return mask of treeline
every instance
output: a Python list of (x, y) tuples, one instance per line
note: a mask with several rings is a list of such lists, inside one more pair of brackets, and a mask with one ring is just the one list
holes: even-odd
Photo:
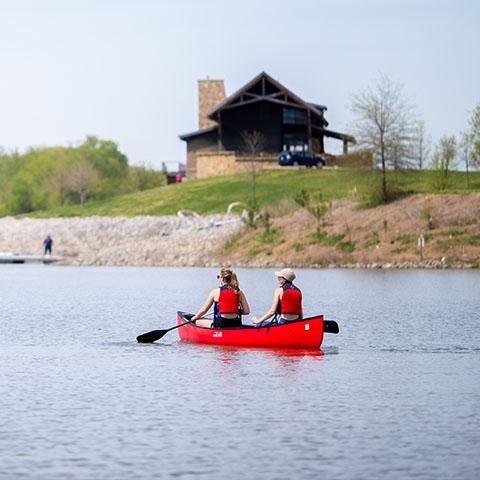
[(88, 136), (82, 144), (74, 147), (59, 147), (31, 148), (25, 154), (10, 153), (0, 150), (0, 216), (13, 215), (77, 204), (83, 205), (89, 200), (102, 200), (118, 195), (160, 186), (165, 184), (165, 176), (163, 172), (144, 167), (129, 167), (127, 156), (120, 151), (117, 144), (112, 141), (99, 139), (94, 136)]
[(452, 170), (461, 169), (465, 171), (468, 186), (470, 170), (480, 168), (480, 104), (471, 110), (468, 124), (458, 138), (454, 135), (441, 137), (432, 150), (431, 140), (426, 131), (424, 123), (418, 114), (415, 106), (411, 105), (403, 93), (403, 86), (382, 75), (374, 85), (353, 96), (351, 109), (355, 116), (353, 128), (357, 141), (358, 148), (372, 153), (375, 166), (380, 170), (380, 181), (372, 191), (372, 204), (384, 203), (395, 198), (397, 194), (394, 184), (387, 181), (387, 170), (394, 170), (418, 168), (432, 170), (433, 187), (439, 190), (444, 190), (448, 187)]

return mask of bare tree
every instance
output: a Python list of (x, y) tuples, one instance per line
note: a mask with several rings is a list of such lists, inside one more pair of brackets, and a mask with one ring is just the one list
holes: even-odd
[(382, 198), (385, 203), (388, 199), (387, 179), (386, 174), (387, 168), (397, 168), (410, 165), (412, 156), (412, 143), (416, 122), (413, 108), (404, 97), (402, 85), (393, 83), (387, 76), (381, 76), (373, 88), (367, 88), (353, 96), (351, 108), (356, 117), (355, 127), (357, 142), (360, 148), (368, 149), (372, 152), (375, 164), (381, 167), (381, 180)]
[(461, 139), (460, 146), (460, 150), (463, 162), (464, 162), (466, 174), (466, 178), (467, 188), (469, 187), (469, 175), (471, 163), (472, 151), (472, 144), (470, 136), (468, 133), (464, 132)]
[(480, 168), (480, 104), (475, 107), (471, 113), (471, 116), (469, 120), (469, 127), (467, 131), (463, 133), (463, 141), (467, 150), (469, 159), (469, 164), (473, 167)]
[(414, 160), (416, 164), (419, 169), (423, 169), (427, 165), (427, 160), (430, 154), (431, 144), (431, 137), (427, 133), (425, 127), (425, 123), (423, 120), (419, 120), (416, 125), (415, 130), (413, 141), (413, 154)]
[(71, 191), (79, 193), (81, 207), (85, 205), (87, 198), (87, 194), (93, 189), (96, 184), (98, 179), (96, 171), (87, 160), (82, 159), (77, 162), (70, 171), (68, 182), (68, 186)]
[(264, 135), (260, 132), (255, 130), (250, 132), (245, 130), (241, 132), (241, 136), (243, 144), (243, 148), (245, 153), (250, 156), (251, 160), (252, 174), (252, 198), (253, 208), (257, 207), (256, 206), (256, 166), (255, 164), (258, 154), (264, 150), (266, 143), (266, 139)]

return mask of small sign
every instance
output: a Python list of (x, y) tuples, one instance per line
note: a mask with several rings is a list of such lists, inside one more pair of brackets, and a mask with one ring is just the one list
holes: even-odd
[(309, 330), (310, 325), (309, 324), (305, 324), (305, 329), (306, 331)]
[(218, 332), (213, 332), (213, 337), (222, 337), (222, 332), (220, 331), (216, 331)]

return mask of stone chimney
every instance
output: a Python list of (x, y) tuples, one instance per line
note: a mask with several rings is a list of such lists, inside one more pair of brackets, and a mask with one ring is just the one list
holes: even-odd
[(210, 80), (207, 76), (207, 80), (199, 80), (198, 83), (199, 105), (199, 128), (201, 129), (210, 127), (216, 125), (216, 123), (206, 117), (206, 113), (225, 98), (224, 80)]

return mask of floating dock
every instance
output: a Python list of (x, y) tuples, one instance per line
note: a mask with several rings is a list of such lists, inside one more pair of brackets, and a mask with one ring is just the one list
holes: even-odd
[(0, 264), (39, 264), (37, 263), (50, 264), (55, 263), (61, 259), (61, 257), (54, 256), (48, 255), (35, 255), (23, 254), (4, 252), (0, 252)]

